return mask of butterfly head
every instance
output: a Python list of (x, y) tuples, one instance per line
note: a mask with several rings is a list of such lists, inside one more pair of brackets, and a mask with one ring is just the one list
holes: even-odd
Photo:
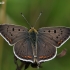
[(29, 30), (29, 33), (33, 32), (38, 33), (36, 29), (33, 27), (32, 26)]

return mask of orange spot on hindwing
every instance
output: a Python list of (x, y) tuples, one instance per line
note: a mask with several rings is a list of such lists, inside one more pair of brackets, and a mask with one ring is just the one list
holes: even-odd
[(47, 56), (41, 56), (38, 58), (43, 59), (48, 59), (52, 57), (54, 55), (49, 55)]
[(60, 45), (63, 41), (61, 40), (56, 44)]
[(31, 59), (33, 57), (29, 56), (23, 56), (23, 58), (27, 59)]
[(46, 59), (48, 57), (44, 56), (40, 56), (39, 58), (42, 59)]
[(33, 58), (31, 56), (27, 56), (29, 58)]

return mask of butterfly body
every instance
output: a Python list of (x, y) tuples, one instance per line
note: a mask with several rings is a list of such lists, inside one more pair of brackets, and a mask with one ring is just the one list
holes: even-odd
[(34, 63), (38, 62), (37, 61), (37, 34), (38, 34), (37, 30), (33, 27), (31, 27), (31, 28), (28, 32), (29, 34), (29, 38), (31, 41), (33, 53), (34, 59)]
[(37, 62), (35, 63), (39, 63), (51, 60), (55, 57), (56, 57), (57, 53), (57, 48), (63, 43), (67, 40), (69, 39), (70, 33), (70, 28), (64, 27), (43, 27), (38, 30), (38, 32), (34, 27), (30, 27), (32, 28), (28, 30), (26, 27), (19, 26), (6, 24), (2, 24), (4, 25), (0, 25), (0, 33), (3, 38), (10, 44), (8, 45), (12, 45), (13, 47), (13, 51), (15, 56), (19, 59), (23, 61), (34, 63)]

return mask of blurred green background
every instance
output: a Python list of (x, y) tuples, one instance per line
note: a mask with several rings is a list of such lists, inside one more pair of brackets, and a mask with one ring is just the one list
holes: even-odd
[[(33, 25), (35, 22), (41, 11), (43, 12), (40, 18), (37, 23), (35, 28), (37, 29), (41, 27), (59, 26), (65, 26), (70, 27), (70, 0), (0, 0), (0, 3), (3, 2), (4, 2), (4, 4), (0, 4), (0, 20), (0, 24), (6, 23), (20, 25), (25, 26), (29, 28), (28, 24), (26, 22), (23, 17), (22, 17), (20, 13), (22, 12), (30, 24)], [(26, 70), (70, 70), (70, 40), (68, 40), (62, 47), (58, 49), (58, 53), (59, 53), (65, 48), (67, 49), (67, 53), (64, 57), (60, 58), (55, 58), (53, 59), (54, 60), (48, 61), (42, 64), (43, 68), (39, 69), (36, 69), (35, 67), (35, 69), (31, 67), (30, 67)], [(9, 46), (7, 42), (0, 36), (0, 70), (16, 70), (16, 65), (14, 63), (13, 48), (12, 46)]]

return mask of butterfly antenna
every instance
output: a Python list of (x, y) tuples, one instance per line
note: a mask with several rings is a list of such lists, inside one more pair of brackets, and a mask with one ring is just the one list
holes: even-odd
[(22, 17), (26, 20), (27, 23), (30, 27), (31, 29), (31, 26), (23, 14), (21, 12)]
[(42, 14), (42, 12), (40, 12), (40, 13), (35, 23), (34, 24), (34, 28), (38, 20)]

